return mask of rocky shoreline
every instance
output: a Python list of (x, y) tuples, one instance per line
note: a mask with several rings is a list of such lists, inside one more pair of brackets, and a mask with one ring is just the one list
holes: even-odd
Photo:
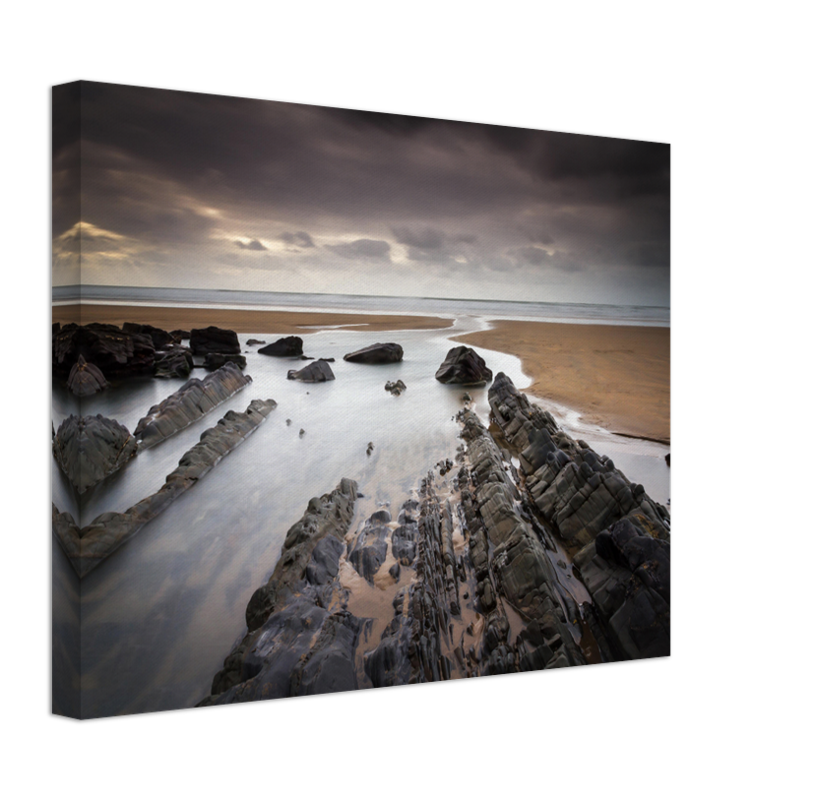
[(550, 415), (528, 401), (501, 372), (489, 390), (492, 426), (487, 429), (467, 402), (458, 416), (462, 442), (449, 475), (447, 465), (420, 478), (415, 493), (402, 501), (395, 521), (384, 507), (364, 519), (356, 520), (357, 485), (346, 478), (330, 493), (311, 500), (302, 518), (288, 531), (279, 560), (269, 580), (253, 594), (246, 610), (246, 634), (225, 660), (201, 706), (433, 681), (668, 655), (670, 650), (670, 514), (615, 468), (612, 462), (559, 429)]

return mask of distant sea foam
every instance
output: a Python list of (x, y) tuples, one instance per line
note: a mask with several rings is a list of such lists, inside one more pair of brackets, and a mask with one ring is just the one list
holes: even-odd
[(378, 296), (225, 290), (103, 286), (99, 285), (53, 286), (52, 299), (55, 304), (86, 303), (266, 310), (278, 309), (320, 311), (436, 315), (450, 317), (466, 315), (495, 318), (529, 319), (543, 321), (589, 324), (595, 323), (641, 325), (666, 327), (670, 325), (670, 308), (657, 306), (619, 305), (580, 303), (561, 303), (415, 297)]

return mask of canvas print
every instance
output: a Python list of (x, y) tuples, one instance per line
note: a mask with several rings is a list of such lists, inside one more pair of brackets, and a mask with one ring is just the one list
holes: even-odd
[(670, 148), (668, 144), (80, 81), (53, 88), (52, 331), (52, 486), (53, 712), (88, 718), (546, 670), (670, 655)]

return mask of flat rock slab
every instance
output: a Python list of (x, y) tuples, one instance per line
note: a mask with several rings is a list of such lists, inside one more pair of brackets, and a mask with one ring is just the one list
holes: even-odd
[(59, 465), (79, 494), (83, 494), (87, 490), (123, 467), (137, 452), (136, 440), (124, 425), (100, 415), (80, 417), (72, 415), (62, 422), (53, 441), (53, 451)]
[(299, 370), (290, 370), (287, 375), (288, 380), (297, 380), (309, 383), (325, 382), (335, 380), (335, 377), (328, 363), (324, 359), (320, 359)]
[(353, 363), (376, 364), (396, 363), (403, 361), (403, 348), (398, 343), (377, 343), (347, 354), (344, 356), (344, 360)]
[(451, 349), (440, 366), (435, 375), (436, 380), (445, 384), (481, 384), (491, 381), (493, 376), (492, 372), (486, 365), (484, 359), (471, 348), (462, 345)]
[(301, 337), (293, 336), (288, 336), (280, 339), (258, 350), (258, 354), (280, 357), (298, 357), (303, 355), (303, 341)]
[(202, 379), (193, 378), (186, 382), (182, 387), (159, 404), (150, 408), (147, 415), (138, 422), (134, 434), (141, 447), (147, 448), (152, 447), (185, 428), (228, 399), (252, 382), (251, 376), (243, 374), (235, 364), (229, 363)]

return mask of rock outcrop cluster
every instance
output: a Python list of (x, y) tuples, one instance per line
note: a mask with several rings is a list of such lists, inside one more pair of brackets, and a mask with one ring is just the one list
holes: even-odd
[(530, 402), (500, 373), (488, 396), (501, 435), (491, 433), (469, 407), (458, 413), (463, 442), (454, 463), (446, 459), (439, 479), (431, 472), (422, 480), (415, 495), (404, 499), (395, 517), (384, 507), (353, 525), (357, 485), (346, 479), (331, 493), (311, 500), (303, 517), (288, 531), (273, 577), (252, 596), (246, 611), (247, 631), (215, 677), (205, 705), (570, 666), (668, 654), (670, 635), (670, 522), (667, 511), (630, 483), (609, 460), (558, 429), (552, 417)]
[(240, 354), (240, 345), (237, 335), (234, 331), (211, 326), (203, 329), (191, 329), (190, 334), (190, 347), (194, 355), (205, 355), (209, 353)]
[(53, 532), (79, 576), (83, 577), (134, 535), (147, 523), (169, 506), (178, 496), (192, 487), (214, 467), (221, 459), (244, 441), (268, 416), (277, 404), (272, 400), (253, 400), (245, 412), (230, 411), (213, 427), (205, 431), (198, 442), (182, 456), (176, 469), (168, 475), (165, 482), (158, 491), (121, 513), (105, 513), (98, 516), (89, 524), (80, 529), (69, 512), (61, 512), (52, 503), (52, 524)]

